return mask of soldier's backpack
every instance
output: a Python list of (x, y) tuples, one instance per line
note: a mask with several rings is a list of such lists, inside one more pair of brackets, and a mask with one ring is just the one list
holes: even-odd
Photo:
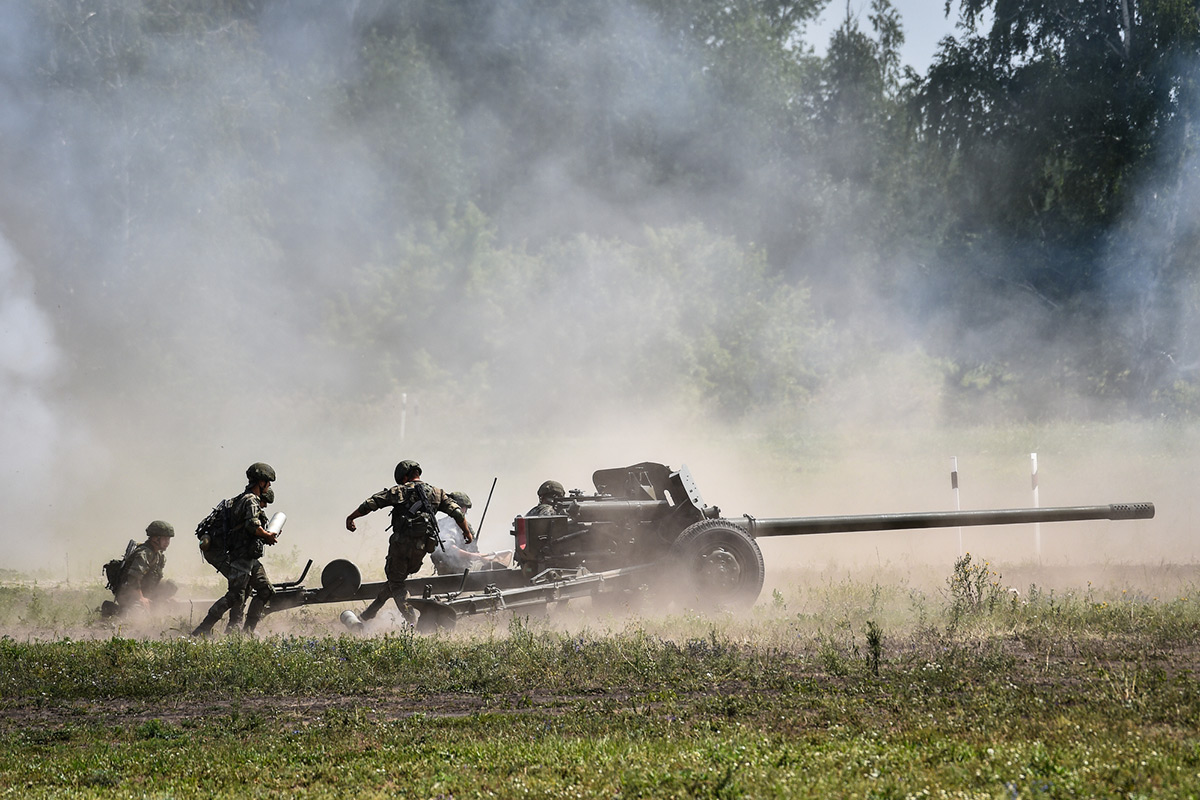
[(137, 542), (131, 539), (128, 543), (123, 557), (119, 559), (114, 559), (107, 562), (103, 565), (103, 573), (106, 578), (106, 589), (113, 592), (114, 594), (118, 591), (125, 566), (129, 558), (137, 546)]
[(445, 550), (435, 518), (436, 510), (433, 506), (424, 484), (420, 480), (404, 486), (405, 507), (404, 511), (407, 535), (420, 542), (425, 552), (432, 553), (438, 548)]
[(219, 559), (223, 557), (227, 547), (227, 542), (231, 519), (231, 514), (234, 499), (224, 499), (197, 525), (196, 535), (200, 543), (200, 547), (208, 560)]

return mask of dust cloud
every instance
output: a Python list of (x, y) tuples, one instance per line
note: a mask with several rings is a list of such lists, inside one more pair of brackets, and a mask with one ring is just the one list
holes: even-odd
[[(493, 184), (513, 168), (485, 103), (455, 132), (439, 126), (440, 109), (406, 96), (352, 115), (339, 88), (367, 68), (356, 57), (359, 4), (273, 4), (254, 22), (192, 37), (149, 35), (126, 53), (120, 40), (138, 20), (135, 3), (109, 4), (86, 19), (70, 3), (8, 4), (0, 15), (0, 348), (1, 568), (15, 573), (76, 581), (99, 581), (99, 566), (156, 519), (172, 521), (179, 536), (168, 555), (168, 571), (215, 597), (218, 580), (197, 554), (189, 533), (215, 503), (240, 491), (248, 464), (266, 460), (278, 470), (276, 506), (290, 517), (280, 543), (264, 559), (274, 581), (296, 577), (305, 562), (349, 558), (373, 581), (382, 573), (387, 515), (371, 515), (349, 534), (343, 520), (365, 497), (389, 484), (397, 460), (415, 457), (432, 484), (472, 495), (476, 525), (494, 477), (499, 478), (482, 532), (483, 549), (506, 549), (510, 520), (536, 503), (535, 488), (547, 478), (590, 492), (592, 471), (646, 460), (690, 466), (705, 499), (729, 515), (781, 516), (952, 509), (948, 459), (960, 457), (963, 508), (1030, 506), (1029, 452), (1040, 452), (1042, 506), (1151, 500), (1160, 508), (1155, 522), (1043, 525), (1039, 555), (1029, 528), (964, 532), (965, 549), (1016, 562), (1192, 561), (1194, 430), (1155, 424), (992, 427), (986, 407), (956, 410), (947, 426), (943, 377), (915, 345), (884, 348), (874, 362), (839, 350), (839, 343), (860, 338), (907, 343), (916, 332), (861, 286), (838, 297), (843, 330), (811, 350), (796, 355), (840, 366), (812, 393), (736, 420), (713, 412), (702, 393), (655, 389), (656, 361), (668, 341), (685, 353), (690, 312), (672, 292), (614, 300), (601, 292), (606, 282), (630, 280), (628, 247), (646, 246), (646, 226), (683, 223), (716, 198), (657, 185), (631, 165), (618, 196), (602, 196), (571, 178), (587, 155), (562, 146), (542, 155), (499, 207), (496, 252), (510, 260), (475, 293), (434, 293), (420, 282), (421, 263), (444, 252), (415, 238), (405, 256), (416, 266), (403, 284), (372, 284), (370, 278), (422, 217), (422, 192), (454, 198), (454, 175), (438, 171), (440, 147), (461, 146)], [(763, 542), (769, 577), (790, 568), (835, 569), (951, 565), (960, 548), (954, 530)], [(624, 115), (641, 115), (657, 136), (684, 138), (682, 108), (709, 98), (670, 96), (668, 80), (634, 91), (635, 76), (620, 74), (596, 97)], [(597, 59), (612, 45), (677, 68), (682, 58), (635, 9), (615, 6), (592, 49), (546, 50), (568, 60)], [(480, 25), (479, 60), (534, 24), (517, 15)], [(738, 191), (755, 192), (769, 179), (746, 148), (716, 154), (742, 173)], [(749, 351), (764, 363), (778, 357), (768, 335), (787, 311), (763, 306), (762, 334)], [(796, 263), (818, 288), (839, 282), (821, 263)], [(404, 309), (433, 303), (429, 330), (413, 328)], [(422, 186), (396, 186), (393, 159), (427, 179)], [(738, 283), (713, 285), (715, 311), (736, 298)], [(557, 276), (550, 287), (521, 271), (535, 261)], [(490, 298), (524, 299), (509, 308), (490, 308)], [(592, 247), (571, 238), (579, 231), (597, 237)], [(1023, 324), (1012, 318), (982, 336)], [(675, 285), (692, 281), (684, 264)], [(525, 250), (522, 241), (555, 242)]]

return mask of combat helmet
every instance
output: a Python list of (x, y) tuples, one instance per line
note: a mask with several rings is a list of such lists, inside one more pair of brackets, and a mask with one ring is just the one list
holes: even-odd
[(421, 473), (421, 468), (418, 462), (411, 460), (403, 460), (397, 464), (394, 474), (395, 480), (398, 485), (404, 483), (406, 478), (415, 471), (419, 476)]
[(461, 509), (466, 510), (472, 508), (472, 503), (469, 497), (465, 492), (459, 491), (453, 491), (448, 493), (448, 497), (456, 503)]
[(175, 533), (173, 527), (170, 523), (160, 520), (154, 520), (146, 527), (146, 534), (150, 537), (174, 537)]
[(263, 462), (256, 462), (249, 467), (246, 471), (247, 480), (251, 483), (256, 483), (263, 480), (273, 482), (276, 480), (276, 472), (270, 465)]
[(538, 489), (538, 499), (545, 498), (562, 499), (566, 493), (562, 484), (553, 480), (547, 480), (540, 485)]

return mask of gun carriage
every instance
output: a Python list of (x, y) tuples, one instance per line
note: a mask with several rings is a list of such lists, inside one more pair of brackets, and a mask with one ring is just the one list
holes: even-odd
[[(676, 470), (658, 463), (644, 462), (627, 467), (598, 470), (593, 474), (594, 494), (574, 490), (555, 505), (556, 515), (514, 518), (512, 530), (514, 558), (512, 567), (409, 579), (410, 603), (419, 611), (418, 630), (452, 627), (459, 616), (503, 610), (520, 610), (588, 596), (602, 603), (644, 589), (685, 606), (704, 608), (743, 608), (754, 604), (762, 588), (766, 568), (757, 540), (764, 537), (1099, 520), (1151, 519), (1155, 514), (1152, 502), (1066, 507), (776, 518), (723, 517), (719, 508), (705, 504), (686, 465)], [(371, 600), (383, 586), (382, 582), (363, 583), (357, 566), (340, 558), (324, 566), (319, 589), (302, 586), (308, 566), (299, 580), (277, 585), (272, 612), (303, 605)]]

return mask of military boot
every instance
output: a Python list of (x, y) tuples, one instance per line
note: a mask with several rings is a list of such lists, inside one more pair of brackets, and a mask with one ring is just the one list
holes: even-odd
[(374, 618), (386, 602), (388, 598), (385, 598), (381, 600), (377, 598), (361, 613), (358, 616), (361, 621), (368, 621)]
[(242, 632), (249, 634), (253, 634), (257, 625), (264, 614), (267, 603), (265, 600), (260, 600), (259, 596), (255, 595), (249, 606), (245, 619), (245, 624)]
[(226, 634), (232, 634), (239, 633), (242, 629), (244, 618), (244, 614), (242, 606), (238, 605), (230, 608), (230, 614), (226, 630)]
[(191, 637), (207, 637), (211, 636), (213, 628), (221, 618), (222, 613), (216, 613), (210, 612), (205, 618), (191, 633)]

